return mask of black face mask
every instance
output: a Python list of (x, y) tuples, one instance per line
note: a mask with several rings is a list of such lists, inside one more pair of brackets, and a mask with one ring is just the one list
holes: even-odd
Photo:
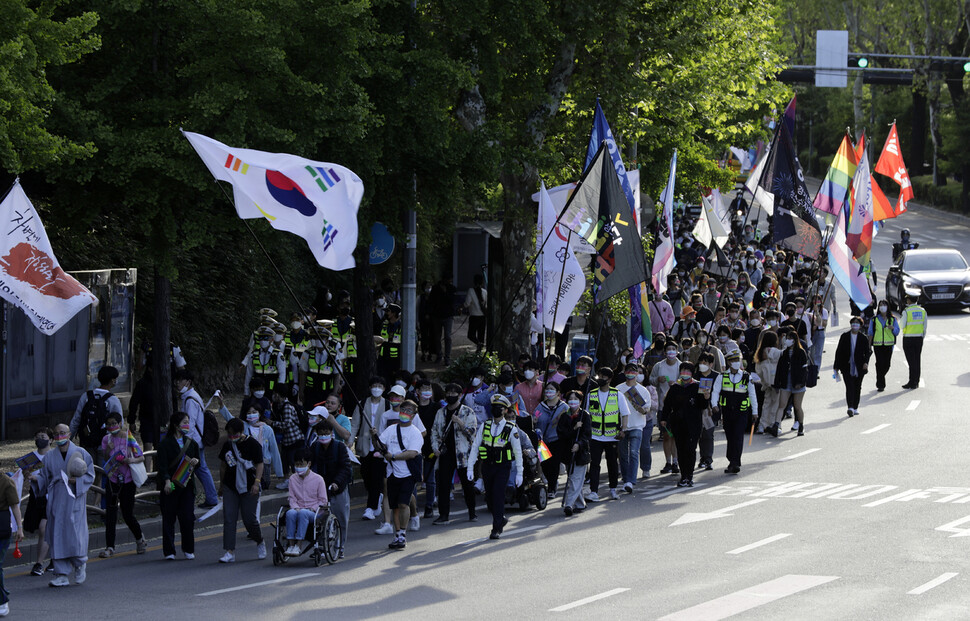
[(492, 406), (492, 411), (491, 413), (494, 419), (500, 419), (504, 417), (505, 413), (505, 408), (502, 406)]
[(601, 378), (597, 380), (597, 382), (598, 386), (602, 388), (608, 386), (609, 382), (609, 378)]
[(37, 438), (39, 439), (35, 439), (35, 445), (38, 450), (42, 450), (48, 447), (50, 443), (50, 439)]
[(454, 405), (458, 403), (460, 397), (457, 395), (446, 395), (445, 399), (447, 404), (450, 405)]

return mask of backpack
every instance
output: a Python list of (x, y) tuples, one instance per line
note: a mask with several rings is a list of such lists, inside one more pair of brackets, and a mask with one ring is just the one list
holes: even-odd
[(198, 404), (203, 413), (203, 427), (200, 434), (203, 447), (210, 447), (214, 446), (218, 443), (220, 436), (220, 430), (219, 421), (211, 411), (205, 410), (201, 401), (190, 396), (186, 401), (194, 401)]
[(100, 396), (92, 390), (86, 392), (87, 399), (82, 410), (78, 430), (81, 446), (99, 444), (104, 434), (103, 430), (108, 412), (108, 399), (114, 395), (108, 392)]

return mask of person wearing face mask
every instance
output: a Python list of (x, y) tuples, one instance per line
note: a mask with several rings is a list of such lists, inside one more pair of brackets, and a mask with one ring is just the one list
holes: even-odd
[[(194, 388), (194, 375), (185, 368), (175, 375), (175, 385), (179, 395), (179, 411), (183, 411), (188, 415), (191, 427), (189, 435), (197, 445), (202, 446), (202, 433), (204, 429), (204, 412), (202, 398)], [(200, 452), (200, 463), (194, 472), (203, 487), (205, 499), (199, 508), (208, 509), (216, 506), (218, 499), (216, 488), (211, 472), (206, 462), (204, 450)]]
[[(465, 477), (471, 447), (479, 422), (474, 411), (460, 402), (461, 387), (457, 384), (452, 383), (445, 386), (445, 405), (437, 411), (432, 428), (431, 437), (432, 449), (438, 459), (436, 488), (439, 516), (432, 525), (445, 525), (451, 522), (450, 512), (451, 493), (454, 476), (457, 471), (470, 521), (476, 521), (474, 477)], [(511, 384), (511, 376), (504, 374), (499, 377), (499, 386), (506, 378)], [(489, 397), (499, 396), (496, 392)]]
[[(561, 357), (556, 354), (550, 354), (546, 359), (546, 373), (543, 374), (542, 380), (544, 383), (553, 382), (560, 384), (566, 379), (568, 371), (565, 373), (561, 372), (562, 362)], [(566, 368), (568, 369), (568, 364)]]
[(845, 385), (847, 414), (850, 418), (859, 414), (858, 408), (860, 399), (862, 381), (868, 370), (868, 362), (872, 353), (869, 338), (862, 329), (863, 321), (861, 317), (855, 316), (850, 319), (850, 330), (841, 335), (835, 353), (833, 370), (841, 375)]
[(359, 403), (354, 414), (351, 431), (356, 454), (361, 461), (361, 475), (367, 495), (366, 507), (363, 513), (363, 520), (374, 520), (380, 514), (381, 494), (384, 484), (385, 463), (383, 459), (375, 455), (374, 439), (378, 437), (378, 431), (383, 413), (390, 407), (384, 396), (384, 380), (380, 377), (371, 377), (369, 384), (369, 397)]
[(798, 313), (798, 305), (794, 302), (790, 302), (785, 305), (785, 314), (786, 318), (781, 322), (781, 327), (789, 327), (793, 329), (797, 337), (801, 342), (803, 348), (808, 347), (808, 326), (801, 314)]
[(305, 539), (308, 527), (314, 522), (318, 508), (328, 505), (327, 485), (322, 476), (309, 468), (310, 459), (306, 451), (301, 449), (296, 457), (295, 472), (289, 477), (288, 494), (288, 509), (285, 514), (287, 543), (284, 552), (286, 556), (299, 556), (301, 552), (300, 543)]
[(519, 431), (514, 424), (505, 419), (505, 412), (511, 405), (507, 398), (496, 394), (491, 403), (491, 418), (478, 426), (470, 451), (466, 471), (468, 478), (472, 478), (476, 462), (481, 461), (481, 472), (484, 483), (487, 506), (492, 515), (492, 528), (489, 539), (498, 540), (508, 521), (504, 514), (505, 506), (505, 496), (513, 463), (516, 474), (514, 483), (516, 488), (521, 487), (523, 480), (523, 464)]
[(316, 441), (307, 453), (312, 471), (322, 476), (326, 484), (331, 510), (341, 527), (341, 535), (339, 543), (338, 558), (343, 558), (345, 545), (349, 528), (350, 502), (349, 487), (353, 479), (353, 473), (350, 452), (345, 444), (337, 440), (332, 427), (321, 421), (315, 426)]
[(666, 332), (670, 331), (674, 324), (676, 316), (670, 303), (666, 300), (651, 291), (648, 306), (651, 324), (654, 329), (662, 332)]
[(277, 384), (285, 383), (287, 369), (282, 350), (275, 343), (276, 333), (271, 327), (261, 326), (255, 333), (258, 345), (246, 360), (246, 372), (244, 384), (247, 388), (245, 395), (249, 394), (248, 387), (255, 376), (262, 379), (266, 388), (272, 391)]
[[(190, 471), (199, 464), (200, 448), (188, 435), (191, 428), (188, 416), (183, 412), (177, 412), (170, 417), (166, 436), (159, 445), (157, 455), (158, 470), (156, 476), (156, 482), (160, 492), (159, 499), (162, 521), (162, 550), (165, 560), (176, 560), (175, 539), (175, 525), (177, 520), (181, 534), (181, 548), (187, 560), (195, 559), (194, 532), (195, 520), (194, 509), (195, 483)], [(189, 475), (183, 480), (177, 476), (187, 471)]]
[(104, 425), (106, 414), (113, 413), (123, 417), (123, 410), (120, 400), (110, 391), (115, 385), (120, 372), (114, 366), (103, 366), (98, 373), (99, 388), (82, 393), (70, 423), (70, 428), (72, 435), (77, 434), (79, 445), (92, 455), (98, 454), (105, 432)]
[[(436, 481), (435, 472), (437, 457), (432, 447), (432, 434), (425, 434), (424, 444), (422, 448), (423, 465), (422, 480), (425, 493), (425, 511), (423, 517), (428, 520), (433, 517), (433, 508), (436, 497)], [(416, 395), (418, 407), (418, 416), (425, 427), (433, 430), (434, 421), (437, 413), (441, 406), (441, 400), (434, 400), (434, 391), (432, 383), (426, 379), (420, 379), (416, 384)]]
[(713, 411), (721, 414), (727, 442), (726, 454), (729, 464), (724, 473), (735, 474), (740, 473), (744, 439), (752, 421), (758, 418), (758, 404), (754, 384), (749, 373), (743, 370), (740, 352), (734, 351), (727, 356), (729, 370), (722, 374), (714, 383), (710, 399)]
[[(699, 454), (698, 470), (713, 470), (714, 432), (720, 419), (720, 414), (713, 414), (708, 407), (704, 413), (704, 419), (698, 442)], [(695, 368), (693, 378), (699, 383), (699, 393), (710, 402), (714, 385), (719, 378), (719, 374), (712, 368), (714, 358), (710, 353), (701, 354)]]
[[(28, 487), (28, 503), (23, 515), (23, 528), (26, 533), (37, 533), (37, 541), (35, 545), (37, 556), (30, 573), (35, 576), (43, 576), (44, 572), (43, 562), (47, 557), (49, 551), (45, 535), (47, 524), (46, 512), (48, 507), (46, 497), (39, 497), (32, 488)], [(34, 435), (35, 449), (31, 452), (38, 462), (28, 470), (21, 468), (25, 482), (29, 478), (30, 474), (42, 464), (44, 455), (50, 451), (53, 432), (45, 427), (37, 430)], [(52, 569), (52, 563), (47, 567), (48, 571)]]
[[(677, 379), (681, 362), (678, 356), (678, 350), (675, 343), (670, 343), (664, 349), (665, 357), (663, 361), (653, 366), (648, 382), (657, 389), (659, 401), (659, 409), (662, 410), (666, 394), (670, 387)], [(680, 473), (676, 449), (676, 445), (672, 437), (662, 429), (661, 436), (663, 440), (663, 447), (666, 463), (660, 474)]]
[(798, 437), (804, 435), (804, 413), (802, 409), (802, 404), (806, 390), (806, 379), (809, 363), (807, 355), (795, 333), (789, 326), (779, 330), (779, 338), (783, 349), (777, 365), (774, 386), (779, 392), (779, 413), (775, 416), (781, 421), (783, 411), (791, 399), (795, 418), (792, 430), (797, 432)]
[(713, 358), (713, 368), (715, 372), (721, 372), (726, 366), (723, 353), (720, 348), (711, 343), (712, 340), (716, 343), (720, 342), (716, 339), (712, 339), (707, 332), (700, 331), (697, 337), (697, 343), (686, 351), (686, 361), (690, 362), (696, 366), (702, 354), (710, 354)]
[(106, 420), (106, 434), (102, 441), (100, 452), (106, 474), (105, 495), (106, 510), (105, 517), (105, 535), (106, 547), (99, 555), (100, 559), (111, 557), (114, 553), (118, 507), (120, 502), (122, 516), (136, 542), (136, 554), (144, 554), (148, 547), (140, 525), (134, 513), (136, 486), (133, 481), (129, 464), (144, 463), (143, 451), (136, 441), (123, 426), (121, 416), (111, 413)]
[(384, 448), (383, 456), (387, 463), (386, 474), (387, 478), (386, 495), (390, 509), (393, 513), (393, 528), (394, 538), (388, 547), (400, 551), (406, 547), (406, 531), (410, 523), (412, 530), (417, 530), (416, 516), (409, 518), (413, 510), (412, 504), (415, 485), (420, 475), (420, 456), (423, 443), (423, 434), (411, 423), (417, 418), (417, 404), (406, 399), (400, 406), (396, 424), (389, 427), (382, 432), (379, 439)]
[(716, 347), (725, 357), (734, 352), (739, 352), (740, 349), (736, 341), (731, 338), (732, 334), (732, 329), (726, 325), (720, 325), (716, 331)]
[[(273, 428), (263, 422), (258, 411), (251, 409), (246, 415), (244, 433), (260, 444), (263, 452), (263, 463), (267, 465), (263, 470), (260, 482), (262, 489), (268, 489), (270, 485), (270, 468), (276, 478), (282, 478), (284, 474), (279, 448)], [(227, 414), (229, 410), (225, 410), (223, 417)]]
[(470, 371), (471, 377), (462, 395), (461, 401), (465, 405), (472, 408), (480, 420), (484, 420), (487, 415), (485, 406), (478, 401), (478, 397), (486, 393), (490, 392), (490, 387), (485, 381), (486, 373), (484, 369), (477, 367)]
[(595, 383), (590, 379), (590, 373), (593, 363), (592, 358), (584, 355), (578, 358), (575, 365), (575, 375), (566, 378), (560, 385), (562, 394), (565, 394), (571, 391), (579, 391), (583, 396), (584, 403), (590, 391), (594, 387)]
[(265, 383), (261, 377), (254, 377), (249, 383), (249, 394), (243, 397), (242, 404), (239, 413), (239, 418), (245, 418), (246, 413), (251, 409), (255, 409), (267, 420), (271, 418), (272, 414), (272, 401), (265, 388)]
[(681, 316), (674, 325), (671, 331), (671, 337), (678, 341), (684, 338), (696, 339), (701, 330), (700, 326), (696, 320), (696, 312), (692, 306), (684, 306), (682, 312)]
[(629, 404), (627, 398), (621, 398), (618, 391), (609, 386), (613, 371), (607, 367), (603, 367), (598, 370), (596, 379), (597, 389), (589, 393), (586, 410), (590, 413), (592, 427), (591, 458), (589, 473), (590, 492), (586, 497), (587, 501), (596, 502), (600, 499), (598, 495), (601, 461), (605, 452), (609, 481), (611, 499), (618, 499), (619, 468), (618, 455), (618, 441), (623, 439), (623, 430), (628, 426)]
[(73, 570), (75, 583), (80, 584), (86, 580), (86, 569), (88, 545), (87, 493), (94, 481), (94, 463), (87, 451), (70, 442), (71, 432), (68, 425), (60, 424), (53, 428), (55, 448), (44, 455), (42, 468), (30, 476), (31, 485), (37, 497), (47, 497), (47, 540), (54, 566), (54, 578), (49, 584), (54, 587), (61, 587), (70, 585), (68, 574)]
[(901, 387), (905, 389), (915, 389), (919, 387), (921, 371), (921, 355), (924, 341), (927, 331), (927, 315), (925, 309), (918, 304), (918, 296), (906, 295), (906, 306), (903, 310), (900, 323), (900, 329), (903, 335), (903, 350), (909, 369), (909, 381)]
[(525, 365), (523, 371), (524, 381), (519, 383), (514, 390), (514, 394), (520, 395), (524, 401), (527, 412), (534, 415), (542, 398), (543, 390), (543, 385), (539, 380), (539, 369), (537, 364), (530, 359)]
[(581, 407), (583, 395), (577, 391), (571, 391), (566, 396), (567, 412), (559, 417), (557, 425), (557, 433), (562, 449), (562, 462), (568, 473), (563, 498), (563, 507), (566, 516), (583, 511), (587, 505), (581, 493), (590, 459), (591, 421), (589, 413)]
[[(406, 391), (403, 387), (396, 385), (391, 387), (387, 394), (387, 403), (389, 407), (382, 415), (378, 429), (378, 433), (381, 434), (390, 426), (396, 423), (399, 418), (400, 408), (401, 404), (407, 399)], [(419, 418), (412, 421), (413, 426), (423, 435), (427, 434), (427, 429)]]
[(733, 302), (727, 306), (727, 316), (722, 320), (721, 325), (729, 327), (732, 331), (738, 329), (742, 330), (746, 329), (747, 325), (740, 315), (741, 307), (738, 302)]
[[(637, 480), (637, 475), (640, 464), (641, 447), (645, 437), (648, 444), (651, 437), (644, 432), (648, 427), (652, 433), (653, 423), (651, 396), (645, 387), (641, 385), (643, 375), (639, 366), (634, 362), (630, 362), (623, 368), (625, 381), (617, 386), (617, 391), (628, 403), (628, 414), (619, 444), (619, 462), (624, 492), (632, 493)], [(645, 469), (649, 471), (649, 464)]]
[(899, 324), (895, 317), (889, 312), (888, 301), (880, 300), (877, 306), (878, 312), (869, 324), (868, 331), (868, 337), (875, 353), (876, 387), (878, 392), (884, 391), (886, 384), (886, 375), (890, 369), (893, 350), (900, 331)]
[(380, 331), (379, 336), (375, 337), (375, 343), (378, 347), (378, 373), (385, 377), (390, 377), (401, 369), (402, 328), (401, 307), (396, 304), (391, 304), (386, 307), (384, 320), (380, 325)]
[(236, 532), (240, 515), (248, 533), (248, 537), (257, 543), (257, 559), (261, 560), (266, 557), (266, 547), (261, 532), (257, 512), (260, 490), (260, 482), (264, 468), (262, 447), (256, 440), (245, 434), (245, 426), (242, 420), (234, 418), (226, 423), (225, 428), (228, 436), (219, 453), (221, 464), (219, 493), (223, 498), (223, 547), (226, 553), (219, 559), (219, 563), (231, 563), (235, 562)]
[(311, 329), (309, 334), (310, 338), (308, 342), (309, 346), (302, 352), (299, 362), (299, 400), (308, 407), (323, 401), (329, 393), (340, 390), (340, 381), (337, 368), (338, 362), (335, 357), (340, 348), (334, 348), (337, 344), (326, 327), (322, 326)]
[(551, 456), (540, 464), (546, 478), (549, 497), (555, 497), (557, 489), (563, 450), (558, 435), (558, 420), (567, 410), (567, 405), (561, 400), (560, 385), (555, 382), (547, 382), (543, 394), (544, 400), (538, 405), (536, 424), (536, 439), (532, 439), (532, 434), (527, 434), (534, 445), (538, 446), (538, 440), (543, 441), (551, 452)]
[(676, 444), (677, 454), (681, 457), (680, 477), (677, 487), (692, 487), (695, 455), (702, 426), (702, 416), (709, 402), (699, 392), (699, 384), (693, 379), (694, 365), (688, 362), (679, 363), (677, 379), (668, 389), (659, 418), (661, 427), (672, 435)]
[[(390, 409), (386, 410), (382, 416), (378, 428), (378, 432), (382, 436), (387, 429), (399, 424), (402, 404), (407, 401), (406, 391), (402, 386), (395, 384), (388, 392), (387, 402)], [(375, 534), (394, 534), (392, 518), (393, 507), (390, 503), (390, 498), (386, 490), (387, 483), (385, 479), (385, 492), (383, 505), (384, 515), (383, 523), (376, 529)], [(418, 447), (418, 458), (420, 461), (420, 449), (423, 444), (423, 437), (428, 433), (420, 418), (412, 417), (409, 421), (411, 427), (415, 428), (422, 437), (422, 445)], [(416, 508), (416, 499), (410, 500), (411, 522), (411, 530), (417, 530), (421, 527)], [(413, 482), (416, 486), (419, 476)]]
[(766, 433), (778, 437), (783, 409), (780, 409), (779, 398), (779, 391), (773, 386), (778, 363), (783, 351), (778, 347), (779, 341), (777, 333), (769, 331), (765, 331), (758, 340), (758, 347), (753, 358), (763, 397), (758, 401), (761, 414), (758, 423), (756, 434)]

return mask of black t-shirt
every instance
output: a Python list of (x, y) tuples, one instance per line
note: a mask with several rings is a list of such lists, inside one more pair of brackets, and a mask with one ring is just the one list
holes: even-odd
[[(251, 488), (255, 482), (255, 469), (257, 465), (263, 463), (263, 451), (259, 442), (249, 436), (244, 436), (236, 446), (241, 457), (245, 460), (252, 462), (253, 467), (247, 471), (247, 488)], [(233, 443), (228, 439), (223, 445), (219, 454), (220, 459), (229, 465), (222, 480), (224, 486), (236, 489), (236, 465), (232, 465), (237, 461), (232, 447)], [(227, 458), (227, 454), (232, 456)]]
[(432, 451), (431, 444), (431, 431), (437, 411), (441, 408), (440, 404), (432, 399), (427, 405), (418, 404), (418, 414), (425, 428), (429, 431), (426, 435), (422, 451), (425, 456), (430, 455)]
[(583, 376), (587, 378), (583, 384), (580, 384), (578, 376), (570, 376), (563, 380), (560, 387), (563, 400), (570, 391), (579, 391), (583, 396), (583, 402), (595, 385), (595, 382), (589, 379), (589, 374)]

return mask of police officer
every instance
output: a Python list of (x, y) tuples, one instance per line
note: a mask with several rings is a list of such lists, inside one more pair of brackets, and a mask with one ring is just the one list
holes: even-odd
[(379, 346), (378, 359), (378, 373), (384, 377), (391, 377), (400, 370), (402, 333), (401, 308), (398, 304), (390, 304), (386, 307), (379, 337), (375, 338), (375, 343)]
[(894, 262), (901, 252), (905, 250), (915, 249), (919, 247), (918, 243), (910, 241), (910, 233), (909, 229), (902, 229), (900, 233), (900, 242), (893, 243), (892, 256)]
[(478, 426), (476, 436), (470, 450), (466, 473), (469, 480), (474, 480), (474, 466), (477, 460), (482, 462), (481, 472), (484, 483), (487, 506), (493, 517), (493, 521), (490, 539), (499, 539), (504, 527), (508, 521), (504, 514), (506, 493), (513, 461), (516, 470), (515, 487), (521, 487), (523, 480), (523, 463), (519, 431), (514, 423), (505, 419), (505, 411), (511, 408), (511, 403), (504, 395), (496, 394), (490, 399), (491, 417)]
[(745, 433), (752, 418), (757, 418), (758, 414), (756, 393), (754, 385), (746, 371), (742, 370), (740, 351), (734, 350), (727, 355), (728, 370), (720, 376), (719, 380), (715, 381), (711, 396), (712, 410), (721, 414), (727, 442), (726, 454), (729, 464), (724, 473), (735, 474), (740, 472), (741, 458)]
[(273, 391), (276, 385), (285, 381), (286, 375), (286, 365), (283, 358), (282, 351), (273, 345), (273, 340), (277, 334), (273, 329), (266, 326), (262, 326), (255, 331), (255, 341), (252, 352), (246, 363), (246, 375), (244, 384), (248, 397), (248, 387), (253, 377), (262, 377), (268, 390)]
[(339, 385), (337, 363), (334, 357), (334, 353), (325, 347), (325, 341), (332, 339), (328, 329), (320, 327), (315, 327), (310, 330), (310, 346), (302, 353), (299, 364), (300, 392), (301, 401), (308, 409), (325, 400), (328, 394), (336, 390)]
[(877, 306), (878, 312), (869, 324), (868, 331), (869, 338), (875, 355), (876, 387), (878, 392), (884, 391), (886, 383), (886, 377), (891, 365), (891, 359), (897, 336), (900, 332), (899, 323), (889, 311), (887, 300), (880, 300)]
[(924, 338), (927, 331), (927, 317), (925, 309), (919, 305), (917, 296), (906, 295), (907, 305), (903, 311), (901, 319), (901, 331), (903, 335), (903, 350), (909, 369), (909, 381), (901, 387), (908, 389), (916, 389), (919, 385), (921, 368), (920, 361)]
[(603, 367), (597, 371), (597, 388), (589, 393), (587, 409), (590, 415), (592, 428), (590, 449), (591, 457), (589, 472), (590, 493), (586, 496), (586, 500), (596, 503), (600, 499), (598, 492), (600, 477), (601, 456), (605, 453), (610, 487), (611, 499), (619, 499), (618, 482), (619, 467), (618, 456), (618, 440), (623, 438), (622, 430), (626, 427), (629, 414), (629, 401), (625, 398), (620, 398), (619, 392), (610, 386), (613, 374), (611, 368)]

